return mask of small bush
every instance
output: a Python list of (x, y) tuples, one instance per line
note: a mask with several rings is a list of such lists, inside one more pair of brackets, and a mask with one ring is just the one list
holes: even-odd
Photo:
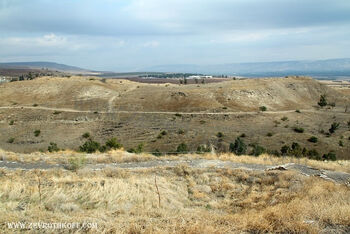
[(336, 154), (332, 151), (331, 150), (328, 154), (324, 154), (322, 157), (323, 160), (328, 160), (335, 161), (336, 159)]
[(239, 137), (237, 138), (236, 138), (235, 142), (230, 144), (229, 148), (231, 149), (229, 150), (237, 155), (241, 155), (246, 153), (247, 147), (243, 140)]
[(65, 167), (67, 170), (76, 171), (81, 168), (86, 164), (86, 158), (84, 157), (76, 157), (74, 158), (70, 158), (68, 159), (68, 163)]
[(313, 143), (317, 143), (318, 142), (318, 138), (314, 136), (313, 136), (309, 138), (308, 141)]
[(34, 136), (37, 137), (41, 134), (41, 131), (39, 130), (35, 130), (34, 132)]
[(182, 144), (179, 144), (176, 150), (177, 153), (188, 153), (189, 150), (187, 145), (184, 143), (180, 143)]
[(50, 142), (49, 146), (48, 147), (48, 151), (51, 152), (58, 152), (60, 150), (57, 145), (56, 143)]
[(298, 127), (294, 127), (293, 130), (298, 133), (303, 133), (304, 132), (304, 128)]
[(175, 116), (180, 117), (183, 115), (179, 113), (176, 113)]
[(280, 119), (283, 121), (287, 121), (288, 119), (289, 118), (285, 116)]
[(10, 144), (14, 143), (15, 139), (15, 138), (12, 137), (8, 139), (7, 143), (11, 143)]
[(162, 153), (157, 149), (155, 150), (154, 150), (153, 154), (152, 152), (153, 155), (158, 157), (162, 155)]
[(294, 112), (299, 113), (300, 113), (302, 112), (298, 109)]
[(33, 104), (33, 107), (37, 107), (39, 105), (37, 104)]
[(130, 148), (132, 149), (126, 150), (130, 153), (134, 153), (139, 154), (143, 152), (144, 144), (142, 143), (138, 145), (136, 149), (134, 148)]
[(199, 154), (207, 152), (210, 152), (211, 150), (209, 146), (203, 145), (199, 145), (197, 148), (196, 152)]
[(221, 138), (225, 135), (221, 132), (219, 132), (215, 135), (219, 138)]
[(179, 129), (177, 133), (180, 134), (184, 134), (185, 133), (184, 130), (180, 129)]
[(163, 136), (167, 135), (167, 131), (163, 130), (160, 134)]
[(344, 146), (344, 144), (342, 140), (339, 141), (339, 146), (342, 147)]
[(81, 147), (80, 145), (80, 151), (83, 152), (89, 153), (93, 153), (100, 149), (100, 143), (94, 141), (90, 139), (89, 140), (85, 142)]
[(63, 113), (60, 111), (54, 111), (53, 114), (56, 115)]
[(329, 130), (329, 133), (332, 134), (338, 129), (339, 129), (340, 123), (336, 122), (333, 122)]
[(263, 112), (266, 111), (267, 111), (267, 107), (265, 106), (261, 106), (260, 105), (259, 110)]
[(9, 123), (9, 125), (14, 125), (14, 120), (11, 120)]
[(273, 135), (274, 134), (270, 132), (268, 133), (267, 134), (268, 137), (272, 137)]
[(320, 96), (320, 101), (319, 99), (318, 105), (321, 107), (323, 107), (327, 105), (326, 95), (325, 94)]
[(252, 146), (253, 148), (251, 154), (251, 155), (258, 156), (266, 152), (266, 149), (258, 144), (253, 144)]
[(81, 136), (86, 139), (89, 138), (90, 138), (90, 133), (88, 132), (85, 133)]
[(112, 149), (120, 149), (122, 146), (117, 140), (116, 138), (112, 138), (108, 140), (107, 140), (105, 145), (107, 148), (107, 150)]
[(240, 136), (241, 138), (245, 138), (246, 136), (245, 132), (244, 134), (243, 132)]

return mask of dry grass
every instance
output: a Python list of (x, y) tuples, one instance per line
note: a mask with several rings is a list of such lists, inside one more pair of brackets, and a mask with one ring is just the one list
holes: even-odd
[[(256, 172), (240, 170), (215, 169), (195, 170), (182, 165), (172, 169), (130, 170), (107, 168), (100, 171), (92, 171), (84, 169), (73, 172), (58, 170), (40, 171), (0, 171), (0, 229), (6, 231), (6, 222), (26, 221), (31, 222), (39, 221), (48, 222), (80, 222), (89, 221), (98, 223), (98, 230), (70, 230), (76, 233), (200, 233), (239, 233), (243, 232), (258, 233), (272, 232), (289, 233), (309, 233), (350, 231), (350, 189), (318, 178), (306, 177), (287, 171)], [(154, 182), (155, 174), (161, 197), (161, 208), (158, 207), (158, 196)], [(38, 184), (38, 175), (41, 179), (41, 201)]]

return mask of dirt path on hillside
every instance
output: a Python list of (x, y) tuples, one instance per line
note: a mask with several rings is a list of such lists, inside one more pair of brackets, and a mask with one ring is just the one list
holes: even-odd
[[(266, 111), (262, 112), (256, 111), (245, 112), (241, 111), (235, 112), (174, 112), (152, 111), (123, 111), (121, 110), (117, 111), (113, 111), (113, 107), (112, 105), (114, 100), (113, 97), (110, 101), (108, 111), (100, 111), (101, 114), (113, 113), (118, 114), (116, 113), (137, 114), (166, 114), (173, 115), (177, 114), (186, 115), (235, 115), (256, 114), (260, 113), (267, 114), (277, 114), (292, 113), (296, 111), (294, 110), (271, 111)], [(58, 111), (62, 112), (85, 113), (93, 113), (96, 111), (89, 111), (79, 110), (67, 108), (61, 108), (45, 107), (39, 106), (35, 107), (31, 106), (4, 106), (0, 108), (1, 109), (28, 109), (37, 110)], [(304, 109), (299, 112), (314, 113), (324, 113), (324, 111), (317, 110), (311, 109)], [(350, 113), (338, 112), (344, 114), (348, 114)]]
[[(198, 159), (192, 160), (161, 160), (140, 162), (120, 163), (98, 164), (87, 164), (85, 167), (92, 170), (101, 170), (105, 168), (117, 168), (134, 170), (141, 169), (146, 169), (172, 167), (183, 165), (193, 168), (200, 169), (210, 168), (217, 169), (237, 169), (261, 171), (286, 170), (291, 170), (296, 171), (306, 176), (315, 176), (332, 181), (338, 184), (342, 184), (350, 186), (350, 174), (342, 172), (338, 172), (314, 168), (304, 165), (292, 163), (281, 165), (276, 165), (272, 166), (259, 164), (255, 164), (237, 163), (229, 161)], [(64, 164), (49, 164), (44, 162), (28, 163), (5, 161), (0, 161), (0, 168), (14, 170), (18, 169), (23, 170), (29, 170), (38, 169), (45, 170), (59, 168), (64, 169), (68, 166)]]

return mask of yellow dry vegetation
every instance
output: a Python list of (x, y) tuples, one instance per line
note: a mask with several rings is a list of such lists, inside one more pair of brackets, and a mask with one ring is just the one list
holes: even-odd
[[(97, 222), (98, 229), (62, 230), (62, 232), (81, 233), (240, 233), (244, 232), (253, 233), (313, 233), (346, 232), (350, 231), (350, 191), (348, 187), (313, 177), (307, 177), (291, 171), (268, 171), (262, 172), (242, 170), (216, 169), (192, 169), (185, 165), (181, 165), (174, 168), (164, 168), (129, 170), (108, 167), (99, 171), (80, 169), (75, 172), (62, 170), (30, 171), (13, 171), (2, 169), (0, 173), (0, 231), (9, 232), (6, 222)], [(155, 182), (156, 176), (160, 197), (160, 207)], [(26, 230), (36, 234), (39, 230)]]

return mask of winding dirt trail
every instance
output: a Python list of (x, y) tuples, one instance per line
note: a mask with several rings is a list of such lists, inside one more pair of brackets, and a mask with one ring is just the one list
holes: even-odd
[[(294, 110), (269, 111), (260, 112), (258, 111), (243, 112), (245, 111), (231, 112), (185, 112), (151, 111), (127, 111), (123, 110), (113, 111), (112, 104), (115, 98), (115, 97), (109, 100), (109, 106), (108, 111), (99, 111), (99, 113), (105, 114), (109, 113), (113, 113), (118, 114), (116, 113), (139, 114), (165, 114), (172, 115), (176, 114), (187, 115), (237, 115), (256, 114), (260, 113), (267, 114), (279, 114), (292, 113), (296, 111)], [(2, 106), (0, 109), (30, 109), (37, 110), (58, 111), (62, 112), (83, 113), (93, 113), (96, 111), (86, 110), (79, 110), (67, 108), (46, 107), (40, 106), (35, 107), (31, 106)], [(304, 109), (299, 112), (314, 113), (325, 113), (321, 110), (309, 109)], [(338, 112), (344, 114), (348, 114), (350, 113)]]
[[(158, 168), (175, 167), (181, 165), (185, 165), (191, 168), (202, 169), (209, 169), (213, 168), (218, 169), (238, 169), (259, 171), (286, 170), (292, 170), (307, 176), (315, 176), (323, 179), (332, 181), (335, 183), (350, 186), (350, 174), (343, 172), (338, 172), (313, 168), (306, 165), (292, 163), (288, 163), (283, 165), (273, 165), (273, 166), (258, 164), (238, 163), (229, 161), (198, 159), (194, 159), (190, 160), (157, 160), (140, 162), (118, 163), (87, 164), (84, 167), (93, 170), (101, 170), (108, 167), (133, 170), (142, 169), (151, 169)], [(50, 164), (43, 162), (27, 163), (11, 161), (0, 161), (0, 168), (12, 170), (20, 169), (21, 170), (32, 170), (36, 169), (45, 170), (58, 168), (63, 169), (67, 168), (68, 165), (64, 164)]]

